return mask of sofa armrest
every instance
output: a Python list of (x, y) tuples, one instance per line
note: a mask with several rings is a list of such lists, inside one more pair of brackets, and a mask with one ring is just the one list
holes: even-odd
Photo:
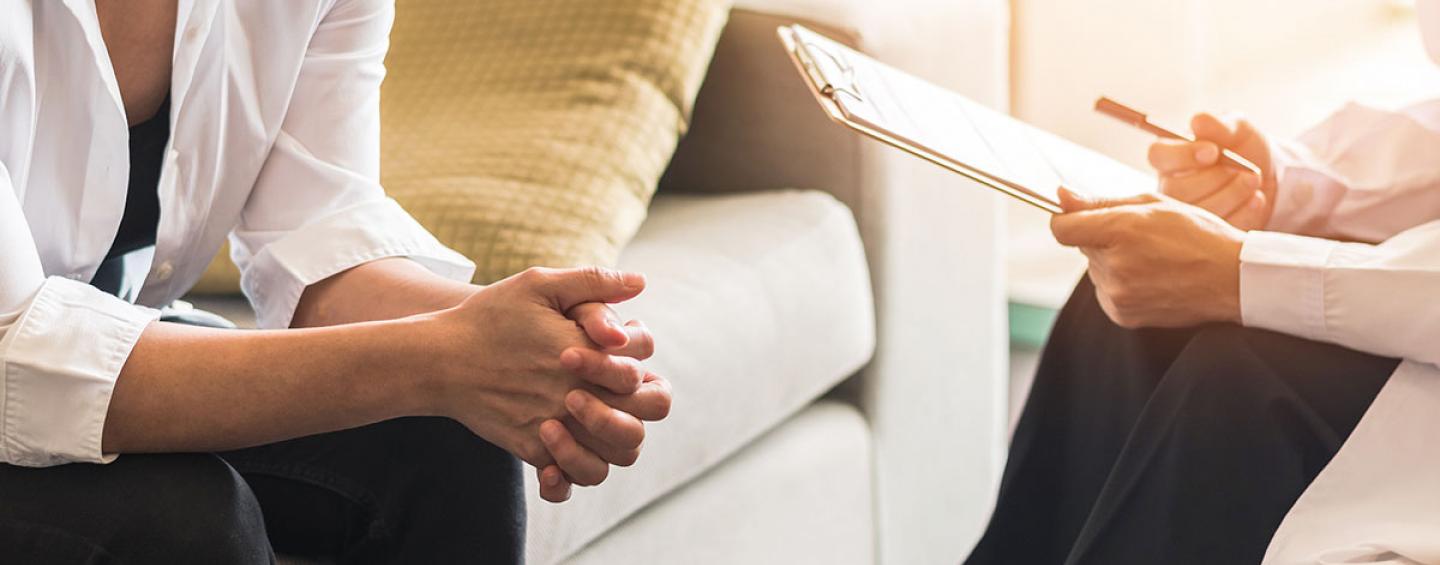
[(875, 292), (878, 342), (875, 359), (843, 392), (866, 412), (875, 444), (879, 562), (897, 564), (954, 563), (965, 556), (985, 525), (1002, 465), (1006, 445), (1007, 341), (1001, 247), (1002, 216), (998, 197), (968, 180), (855, 135), (827, 120), (796, 74), (775, 35), (774, 27), (798, 20), (979, 100), (1002, 106), (1006, 90), (1008, 3), (998, 0), (959, 3), (915, 0), (882, 3), (792, 0), (789, 4), (753, 1), (733, 14), (694, 110), (692, 125), (662, 183), (661, 190), (695, 192), (805, 188), (828, 190), (852, 208), (864, 239)]

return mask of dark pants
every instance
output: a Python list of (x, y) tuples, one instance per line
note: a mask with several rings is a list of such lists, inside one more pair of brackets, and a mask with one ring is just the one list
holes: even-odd
[(1302, 492), (1340, 448), (1399, 362), (1266, 331), (1221, 324), (1182, 330), (1126, 330), (1111, 323), (1098, 306), (1091, 283), (1083, 280), (1059, 317), (1013, 440), (995, 514), (968, 564), (1024, 564), (1259, 563), (1279, 523)]
[(127, 455), (108, 465), (76, 464), (37, 469), (0, 465), (0, 563), (49, 564), (94, 563), (160, 564), (181, 563), (230, 564), (272, 564), (273, 552), (337, 559), (340, 563), (515, 563), (522, 562), (525, 512), (519, 463), (514, 457), (482, 440), (451, 419), (405, 418), (354, 429), (221, 454)]

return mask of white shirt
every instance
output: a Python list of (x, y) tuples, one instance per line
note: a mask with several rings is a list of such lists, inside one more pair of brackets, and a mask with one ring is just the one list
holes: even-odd
[[(171, 90), (171, 138), (158, 187), (161, 210), (153, 259), (135, 258), (126, 268), (140, 305), (163, 306), (189, 290), (229, 234), (245, 292), (265, 328), (287, 327), (304, 287), (344, 270), (383, 257), (406, 256), (453, 280), (469, 280), (474, 265), (442, 245), (385, 195), (379, 183), (379, 90), (393, 13), (392, 0), (179, 0)], [(124, 211), (129, 165), (127, 120), (92, 0), (0, 0), (0, 177), (0, 462), (31, 466), (113, 460), (101, 451), (102, 430), (116, 378), (143, 329), (157, 317), (157, 311), (103, 293), (86, 284), (108, 251)]]
[(1372, 354), (1405, 359), (1339, 452), (1294, 505), (1271, 542), (1265, 564), (1360, 563), (1440, 563), (1440, 183), (1440, 181), (1440, 100), (1393, 112), (1350, 104), (1291, 145), (1278, 148), (1280, 190), (1271, 232), (1251, 232), (1241, 252), (1241, 311), (1245, 325), (1332, 343)]

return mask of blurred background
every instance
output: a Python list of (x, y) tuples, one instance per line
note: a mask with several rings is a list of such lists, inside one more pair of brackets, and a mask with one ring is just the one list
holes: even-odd
[[(1412, 0), (1090, 0), (1082, 3), (1059, 0), (1013, 0), (1012, 7), (1010, 110), (1018, 117), (1140, 168), (1146, 166), (1145, 151), (1151, 139), (1089, 111), (1094, 98), (1105, 94), (1151, 114), (1152, 119), (1180, 132), (1186, 129), (1190, 115), (1197, 111), (1240, 112), (1275, 137), (1294, 137), (1349, 100), (1380, 107), (1396, 107), (1440, 94), (1440, 70), (1427, 59), (1415, 24)], [(1011, 301), (1013, 372), (1027, 376), (1053, 315), (1084, 268), (1083, 256), (1054, 244), (1046, 227), (1049, 215), (1008, 200), (1008, 285)]]

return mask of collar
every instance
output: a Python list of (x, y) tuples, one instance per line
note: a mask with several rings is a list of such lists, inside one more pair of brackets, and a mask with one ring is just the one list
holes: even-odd
[[(185, 103), (187, 94), (193, 81), (202, 50), (211, 31), (220, 0), (178, 0), (174, 48), (172, 55), (171, 112), (172, 123)], [(113, 65), (101, 33), (94, 0), (63, 0), (64, 4), (74, 16), (84, 31), (86, 40), (106, 88), (117, 111), (124, 116), (124, 107)]]

